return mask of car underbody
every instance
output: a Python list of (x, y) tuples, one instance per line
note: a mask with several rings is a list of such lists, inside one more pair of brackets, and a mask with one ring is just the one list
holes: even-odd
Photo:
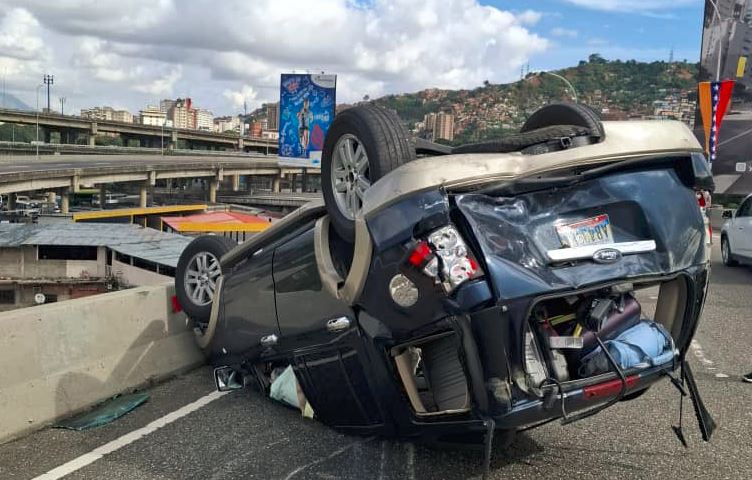
[[(597, 122), (597, 132), (590, 118), (567, 141), (557, 138), (509, 152), (509, 145), (479, 145), (454, 152), (440, 147), (412, 148), (424, 157), (410, 160), (370, 182), (355, 215), (337, 217), (330, 202), (314, 202), (293, 213), (262, 233), (223, 254), (210, 315), (197, 323), (199, 342), (217, 368), (218, 387), (229, 388), (250, 383), (268, 394), (284, 369), (290, 369), (297, 395), (291, 403), (329, 425), (348, 432), (438, 439), (477, 432), (489, 445), (494, 431), (517, 431), (560, 418), (565, 424), (592, 415), (622, 400), (635, 398), (661, 378), (669, 378), (681, 393), (691, 395), (705, 440), (715, 426), (702, 404), (685, 357), (700, 318), (708, 284), (708, 234), (695, 192), (714, 188), (701, 148), (690, 131), (678, 122)], [(354, 186), (362, 150), (377, 151), (367, 141), (346, 147), (332, 139), (333, 148), (352, 148)], [(640, 308), (638, 292), (657, 288), (657, 308), (649, 315)], [(359, 139), (366, 135), (343, 124), (334, 134)], [(335, 191), (342, 174), (331, 171)]]

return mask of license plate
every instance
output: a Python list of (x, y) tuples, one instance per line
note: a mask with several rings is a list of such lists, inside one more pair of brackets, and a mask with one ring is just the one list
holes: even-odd
[(573, 248), (592, 245), (613, 243), (613, 236), (611, 228), (609, 216), (605, 214), (590, 218), (573, 223), (557, 225), (556, 230), (563, 247)]

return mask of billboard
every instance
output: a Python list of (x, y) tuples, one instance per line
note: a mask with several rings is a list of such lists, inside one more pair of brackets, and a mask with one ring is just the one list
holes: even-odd
[(752, 0), (705, 0), (699, 81), (698, 120), (695, 124), (696, 135), (712, 160), (712, 168), (716, 184), (716, 194), (743, 195), (752, 192), (752, 162), (748, 154), (752, 149), (752, 105), (752, 64), (749, 60), (752, 37)]
[(279, 155), (283, 161), (308, 166), (320, 167), (321, 155), (326, 134), (335, 114), (336, 94), (336, 75), (314, 74), (282, 74), (280, 86), (279, 121)]

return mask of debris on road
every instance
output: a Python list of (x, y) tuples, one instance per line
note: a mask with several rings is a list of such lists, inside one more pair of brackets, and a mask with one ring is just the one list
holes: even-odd
[(79, 431), (108, 424), (132, 411), (144, 403), (149, 399), (149, 395), (145, 393), (138, 393), (136, 394), (123, 395), (108, 400), (92, 410), (81, 415), (67, 419), (57, 423), (54, 427)]

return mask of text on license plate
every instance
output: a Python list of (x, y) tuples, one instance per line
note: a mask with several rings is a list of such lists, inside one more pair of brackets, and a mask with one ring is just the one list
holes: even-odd
[(596, 216), (573, 223), (557, 225), (556, 230), (560, 240), (563, 246), (572, 248), (591, 245), (613, 243), (613, 236), (609, 216), (605, 214)]

